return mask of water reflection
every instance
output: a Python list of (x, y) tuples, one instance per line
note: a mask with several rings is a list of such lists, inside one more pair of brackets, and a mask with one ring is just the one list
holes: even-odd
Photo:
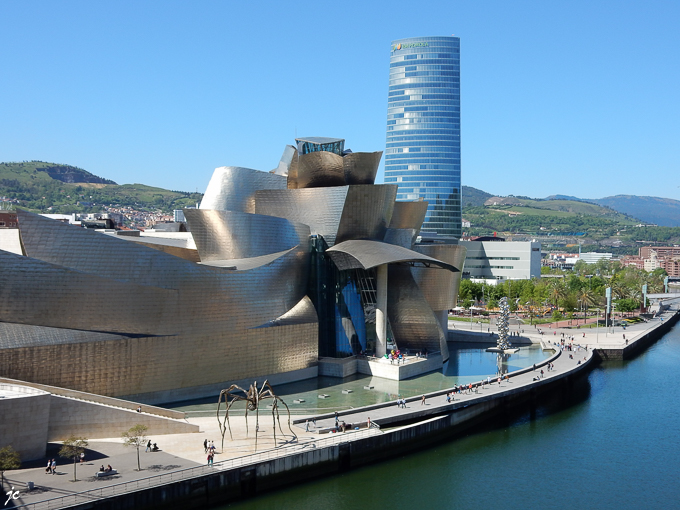
[[(400, 396), (406, 398), (437, 390), (450, 388), (456, 385), (476, 382), (498, 373), (499, 367), (496, 353), (486, 353), (485, 348), (496, 344), (464, 343), (449, 343), (450, 359), (443, 369), (410, 379), (397, 381), (357, 374), (343, 379), (322, 376), (314, 379), (279, 385), (274, 388), (277, 395), (283, 398), (289, 406), (292, 414), (305, 414), (341, 410), (393, 400)], [(548, 357), (552, 353), (542, 351), (540, 346), (533, 345), (520, 348), (519, 352), (502, 361), (500, 368), (503, 373), (527, 367)], [(213, 411), (216, 407), (217, 395), (211, 398), (167, 405), (196, 415)], [(327, 395), (327, 398), (319, 398), (319, 395)], [(239, 408), (237, 403), (233, 408)]]

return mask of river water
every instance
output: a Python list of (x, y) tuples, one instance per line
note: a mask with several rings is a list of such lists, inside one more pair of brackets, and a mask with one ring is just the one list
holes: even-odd
[(543, 399), (535, 409), (517, 409), (513, 414), (468, 434), (414, 454), (397, 456), (392, 460), (303, 484), (223, 507), (236, 510), (255, 509), (391, 509), (437, 508), (510, 510), (540, 508), (559, 509), (608, 508), (617, 509), (679, 508), (680, 504), (680, 384), (674, 379), (680, 368), (680, 325), (635, 359), (621, 362), (606, 362), (575, 383), (572, 389)]

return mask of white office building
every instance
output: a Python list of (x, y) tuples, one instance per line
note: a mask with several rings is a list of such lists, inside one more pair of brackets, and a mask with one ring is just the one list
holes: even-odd
[(474, 279), (495, 280), (540, 278), (541, 272), (541, 242), (472, 241), (459, 241), (460, 245), (465, 246), (467, 250), (463, 274), (464, 278)]

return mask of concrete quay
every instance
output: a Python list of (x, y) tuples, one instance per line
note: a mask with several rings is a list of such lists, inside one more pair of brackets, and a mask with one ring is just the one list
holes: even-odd
[[(246, 439), (244, 420), (234, 417), (232, 424), (234, 441), (227, 434), (223, 451), (215, 417), (192, 419), (204, 433), (167, 435), (152, 439), (158, 442), (163, 452), (141, 454), (143, 472), (136, 471), (136, 452), (123, 449), (118, 437), (93, 443), (85, 465), (77, 465), (79, 482), (72, 482), (72, 464), (59, 465), (57, 476), (46, 474), (42, 465), (33, 469), (9, 472), (9, 483), (20, 491), (22, 508), (37, 510), (44, 508), (155, 508), (164, 505), (170, 508), (197, 508), (230, 501), (312, 478), (336, 473), (389, 457), (396, 451), (402, 454), (445, 439), (494, 413), (501, 412), (517, 400), (532, 397), (554, 382), (567, 379), (592, 364), (592, 351), (581, 351), (557, 353), (540, 365), (508, 374), (508, 379), (485, 385), (477, 393), (457, 394), (453, 402), (446, 402), (444, 390), (428, 394), (424, 405), (416, 398), (407, 399), (406, 409), (398, 408), (395, 402), (362, 408), (341, 415), (342, 420), (360, 423), (360, 430), (343, 433), (326, 433), (334, 424), (333, 416), (317, 416), (317, 427), (308, 433), (304, 429), (304, 418), (293, 425), (298, 438), (295, 442), (284, 424), (284, 437), (277, 433), (276, 449), (271, 432), (271, 415), (264, 411), (260, 415), (259, 449), (254, 451), (252, 416), (250, 424), (250, 439)], [(203, 439), (214, 440), (218, 450), (215, 465), (207, 466), (202, 445)], [(110, 464), (120, 473), (111, 479), (95, 479), (94, 472), (99, 464)], [(364, 427), (368, 416), (382, 429)], [(25, 490), (28, 481), (34, 481), (37, 490)], [(554, 362), (555, 370), (547, 371), (548, 360)], [(545, 377), (539, 378), (541, 367)]]
[[(45, 474), (42, 463), (34, 468), (9, 472), (3, 493), (14, 486), (21, 498), (15, 502), (30, 510), (46, 508), (110, 509), (145, 508), (203, 508), (232, 501), (321, 476), (330, 475), (422, 448), (454, 437), (469, 428), (540, 394), (557, 388), (568, 389), (573, 378), (589, 371), (597, 362), (602, 350), (612, 348), (629, 355), (631, 347), (641, 349), (665, 333), (678, 319), (678, 314), (670, 314), (665, 319), (626, 328), (627, 346), (621, 332), (610, 333), (600, 341), (594, 332), (586, 331), (587, 348), (580, 330), (557, 330), (557, 334), (525, 334), (527, 338), (555, 351), (550, 358), (533, 367), (512, 372), (498, 384), (497, 376), (471, 393), (455, 394), (452, 402), (446, 402), (447, 389), (427, 394), (423, 405), (420, 397), (407, 398), (406, 408), (399, 408), (395, 402), (372, 405), (340, 413), (339, 420), (360, 428), (342, 433), (334, 432), (334, 414), (316, 415), (316, 426), (311, 425), (312, 416), (296, 419), (293, 427), (298, 437), (294, 442), (284, 422), (284, 438), (278, 432), (276, 445), (271, 434), (271, 414), (261, 413), (257, 452), (252, 437), (246, 438), (244, 421), (236, 417), (232, 420), (233, 442), (227, 434), (223, 451), (215, 417), (188, 419), (192, 423), (199, 426), (202, 433), (173, 434), (154, 438), (164, 452), (142, 454), (142, 472), (136, 471), (136, 457), (133, 451), (123, 449), (118, 437), (93, 442), (87, 460), (88, 466), (78, 466), (79, 482), (71, 482), (73, 465), (60, 465), (57, 476)], [(93, 480), (93, 472), (99, 464), (110, 464), (120, 472), (114, 479)], [(218, 448), (214, 466), (207, 466), (202, 444), (204, 439), (213, 440)], [(574, 351), (560, 350), (556, 344), (563, 334), (574, 337)], [(35, 482), (36, 490), (26, 491), (27, 481)], [(369, 417), (379, 428), (365, 428)], [(547, 362), (554, 363), (554, 370), (547, 371)], [(304, 424), (309, 420), (309, 433)]]

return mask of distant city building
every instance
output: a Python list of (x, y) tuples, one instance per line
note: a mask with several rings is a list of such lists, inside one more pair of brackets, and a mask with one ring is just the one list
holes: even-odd
[(579, 254), (578, 260), (582, 261), (588, 264), (594, 264), (601, 260), (611, 260), (613, 255), (612, 253), (606, 253), (591, 252), (587, 253), (583, 253)]
[(16, 211), (8, 211), (0, 210), (0, 228), (18, 228), (18, 224), (17, 215)]
[(458, 244), (467, 248), (463, 277), (471, 279), (499, 280), (541, 278), (541, 244), (537, 242), (510, 242), (488, 241), (459, 241)]
[(669, 276), (674, 277), (680, 276), (680, 246), (652, 247), (648, 246), (639, 248), (639, 254), (637, 257), (627, 256), (622, 259), (622, 263), (627, 266), (634, 266), (640, 269), (650, 272), (656, 269), (664, 269)]
[(418, 37), (393, 41), (391, 46), (385, 164), (385, 183), (398, 185), (397, 201), (426, 200), (429, 204), (422, 230), (451, 238), (461, 238), (461, 164), (460, 99), (460, 37)]

